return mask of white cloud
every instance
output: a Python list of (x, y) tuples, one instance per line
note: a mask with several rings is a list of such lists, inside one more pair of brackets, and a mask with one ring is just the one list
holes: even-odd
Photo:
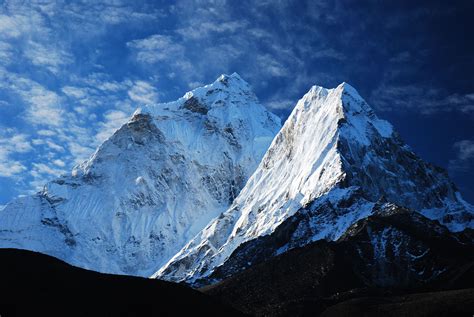
[(129, 89), (128, 94), (131, 100), (140, 104), (154, 104), (158, 102), (158, 94), (156, 88), (149, 83), (145, 81), (139, 81), (134, 82), (131, 88)]
[(373, 106), (382, 111), (415, 111), (425, 115), (431, 115), (437, 113), (456, 111), (468, 114), (474, 112), (474, 93), (460, 94), (459, 93), (449, 94), (442, 90), (417, 84), (405, 85), (391, 84), (388, 82), (382, 82), (377, 89), (373, 90), (370, 97)]
[(0, 41), (0, 63), (4, 64), (5, 65), (10, 64), (13, 60), (13, 54), (14, 54), (13, 50), (13, 46), (10, 44), (9, 43)]
[(107, 92), (116, 92), (124, 89), (125, 87), (122, 85), (116, 82), (102, 81), (104, 82), (98, 82), (96, 88)]
[(5, 146), (10, 146), (13, 151), (19, 153), (25, 153), (30, 151), (33, 149), (28, 139), (28, 136), (24, 134), (17, 134), (12, 136), (11, 136), (7, 142), (6, 143), (4, 139), (3, 141), (5, 142), (0, 141), (0, 145), (1, 144)]
[(474, 159), (474, 141), (472, 140), (464, 140), (457, 142), (454, 144), (454, 148), (458, 150), (458, 158), (463, 160)]
[(153, 64), (161, 61), (174, 60), (182, 58), (184, 53), (184, 47), (180, 44), (176, 43), (170, 36), (156, 34), (146, 38), (132, 41), (127, 43), (127, 46), (131, 48), (135, 52), (137, 61), (144, 63), (149, 63)]
[(97, 141), (100, 143), (104, 141), (108, 138), (129, 119), (129, 115), (122, 111), (114, 110), (115, 111), (110, 111), (104, 115), (105, 120), (100, 123), (101, 127), (99, 131), (96, 136)]
[(43, 125), (58, 126), (63, 124), (63, 111), (59, 96), (54, 92), (50, 91), (38, 84), (35, 84), (28, 90), (20, 92), (23, 98), (29, 103), (29, 107), (27, 109), (27, 120), (36, 125)]
[(0, 88), (19, 95), (27, 105), (26, 112), (26, 119), (31, 123), (38, 125), (60, 126), (63, 122), (63, 111), (60, 98), (56, 93), (48, 89), (36, 82), (27, 78), (23, 77), (0, 68)]
[(6, 129), (0, 136), (0, 145), (3, 153), (25, 153), (30, 151), (33, 149), (27, 135), (19, 133), (12, 129)]
[(191, 39), (195, 40), (210, 36), (214, 33), (225, 33), (229, 34), (234, 33), (243, 29), (248, 26), (248, 22), (243, 20), (237, 20), (233, 21), (227, 21), (219, 23), (208, 21), (196, 24), (185, 28), (179, 29), (176, 32), (186, 39)]
[(55, 46), (38, 43), (30, 40), (28, 41), (25, 49), (24, 50), (24, 56), (30, 60), (33, 65), (37, 66), (44, 67), (53, 73), (57, 74), (64, 66), (73, 62), (73, 57), (66, 51)]
[(78, 107), (74, 107), (74, 111), (75, 111), (79, 114), (84, 116), (88, 114), (88, 111), (87, 107), (81, 106), (76, 106)]
[(38, 135), (47, 136), (52, 136), (56, 135), (56, 132), (52, 131), (53, 130), (49, 130), (41, 129), (43, 130), (38, 130), (37, 133)]
[[(58, 41), (58, 34), (57, 30), (53, 30), (51, 24), (38, 7), (31, 3), (28, 5), (22, 5), (18, 3), (10, 2), (8, 6), (9, 15), (0, 14), (0, 56), (4, 65), (15, 61), (24, 64), (24, 60), (20, 60), (20, 54), (33, 65), (39, 67), (44, 68), (55, 74), (59, 73), (63, 67), (73, 61), (73, 57), (64, 46), (65, 41)], [(12, 44), (19, 49), (17, 55), (13, 56)]]
[(66, 166), (65, 162), (59, 159), (54, 159), (52, 163), (60, 167), (64, 167)]
[(33, 148), (29, 140), (27, 135), (18, 133), (12, 129), (5, 129), (0, 135), (0, 176), (5, 177), (11, 177), (21, 173), (27, 169), (20, 161), (16, 160), (13, 156), (16, 154), (26, 153), (32, 151)]
[(45, 141), (41, 139), (33, 139), (32, 142), (33, 145), (41, 145), (45, 144)]
[(27, 168), (18, 161), (9, 160), (7, 161), (1, 160), (1, 154), (0, 157), (0, 177), (11, 177), (21, 173), (25, 171)]
[(261, 55), (257, 56), (257, 63), (262, 72), (264, 72), (272, 76), (277, 77), (284, 77), (289, 75), (289, 71), (288, 70), (282, 63), (277, 60), (272, 56), (268, 54), (264, 54), (266, 55)]
[(0, 17), (0, 33), (1, 37), (6, 38), (15, 38), (19, 37), (22, 33), (23, 26), (19, 23), (20, 22), (13, 17), (6, 15), (1, 14)]
[(70, 97), (77, 98), (75, 99), (80, 99), (85, 98), (88, 94), (88, 90), (84, 88), (70, 86), (66, 86), (61, 89), (64, 94)]
[(325, 48), (327, 49), (315, 50), (313, 54), (312, 52), (312, 57), (315, 58), (329, 58), (342, 61), (346, 59), (346, 56), (340, 52), (337, 51), (332, 48)]
[(33, 168), (30, 172), (31, 176), (37, 177), (40, 175), (44, 175), (59, 176), (65, 172), (65, 171), (61, 169), (57, 169), (43, 163), (32, 163)]
[(462, 141), (455, 142), (453, 146), (457, 153), (455, 159), (449, 161), (449, 165), (448, 169), (453, 172), (457, 173), (464, 172), (462, 173), (468, 172), (472, 172), (474, 165), (474, 140), (460, 140)]
[(296, 103), (296, 101), (294, 100), (287, 99), (283, 99), (281, 100), (276, 100), (270, 101), (264, 104), (268, 107), (268, 108), (277, 110), (286, 109), (291, 109)]
[(46, 145), (51, 149), (58, 152), (64, 152), (64, 148), (61, 146), (57, 144), (50, 140), (46, 140)]
[(85, 160), (93, 153), (94, 149), (81, 143), (71, 141), (67, 143), (67, 144), (69, 151), (74, 160), (74, 164), (78, 164), (83, 162)]
[(205, 84), (201, 82), (197, 81), (193, 82), (190, 82), (188, 85), (189, 88), (191, 89), (195, 89), (195, 88), (204, 86)]
[(60, 7), (60, 13), (66, 17), (71, 30), (79, 34), (83, 37), (88, 36), (99, 36), (106, 32), (109, 27), (123, 23), (127, 23), (128, 26), (139, 26), (144, 23), (156, 20), (160, 14), (148, 6), (142, 11), (137, 11), (132, 6), (124, 5), (122, 1), (108, 1), (104, 2), (90, 1), (82, 1), (80, 2), (71, 2)]

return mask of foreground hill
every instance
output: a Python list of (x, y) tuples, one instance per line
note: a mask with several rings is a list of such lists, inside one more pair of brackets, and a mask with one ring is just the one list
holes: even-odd
[(240, 316), (240, 313), (201, 293), (185, 286), (172, 283), (135, 277), (103, 274), (90, 271), (71, 266), (59, 260), (49, 256), (29, 251), (10, 249), (0, 249), (0, 313), (1, 317), (18, 316), (187, 316), (191, 314), (199, 316)]

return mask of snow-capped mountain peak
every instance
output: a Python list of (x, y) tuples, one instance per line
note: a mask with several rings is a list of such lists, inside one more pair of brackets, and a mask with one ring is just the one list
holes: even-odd
[(132, 118), (99, 147), (89, 160), (75, 167), (70, 175), (63, 176), (47, 184), (44, 190), (36, 195), (17, 199), (0, 211), (0, 247), (18, 247), (50, 254), (75, 265), (103, 272), (149, 276), (159, 264), (163, 264), (212, 219), (228, 208), (258, 164), (280, 126), (280, 120), (259, 104), (249, 85), (236, 74), (221, 76), (211, 84), (192, 90), (176, 101), (143, 107), (135, 112)]
[(211, 84), (196, 88), (188, 92), (182, 97), (175, 101), (161, 104), (159, 106), (155, 105), (145, 106), (136, 110), (135, 114), (144, 113), (154, 115), (158, 115), (162, 113), (168, 113), (171, 111), (188, 111), (197, 115), (205, 115), (214, 108), (219, 108), (223, 106), (229, 106), (229, 103), (238, 105), (246, 102), (259, 103), (249, 84), (236, 73), (230, 75), (222, 74)]
[(246, 265), (245, 255), (235, 255), (236, 249), (243, 245), (251, 249), (253, 241), (265, 236), (272, 235), (279, 226), (285, 225), (291, 231), (283, 237), (278, 238), (282, 245), (274, 254), (320, 239), (335, 240), (341, 236), (351, 224), (371, 214), (376, 203), (383, 197), (388, 201), (407, 208), (415, 209), (432, 219), (436, 219), (455, 232), (474, 225), (474, 208), (462, 200), (444, 171), (422, 161), (403, 143), (387, 121), (379, 119), (371, 108), (353, 87), (345, 82), (333, 89), (314, 86), (299, 100), (291, 114), (265, 154), (259, 166), (228, 210), (215, 219), (153, 276), (160, 278), (192, 282), (211, 276), (216, 267), (223, 266), (232, 254), (240, 258), (240, 269)]

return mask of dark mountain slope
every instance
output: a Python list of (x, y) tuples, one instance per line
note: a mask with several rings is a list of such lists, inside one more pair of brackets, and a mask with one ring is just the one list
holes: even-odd
[[(202, 289), (206, 293), (215, 296), (245, 312), (258, 315), (312, 315), (319, 314), (332, 305), (352, 298), (378, 296), (390, 296), (410, 293), (474, 287), (474, 248), (472, 244), (472, 232), (452, 233), (437, 222), (429, 220), (418, 213), (389, 204), (381, 204), (378, 211), (371, 217), (355, 222), (337, 242), (318, 241), (304, 247), (291, 250), (279, 256), (266, 259), (265, 252), (261, 252), (263, 258), (259, 259), (256, 251), (251, 259), (257, 264), (242, 272), (219, 283)], [(265, 246), (275, 245), (273, 241), (264, 241), (279, 236), (285, 236), (285, 232), (276, 232), (272, 235), (259, 238), (261, 250), (265, 250)], [(233, 256), (242, 256), (242, 252), (236, 250), (227, 263), (232, 263)], [(474, 297), (469, 302), (474, 310)], [(281, 227), (276, 231), (285, 229)]]
[(467, 316), (471, 317), (474, 310), (474, 289), (469, 289), (431, 292), (398, 296), (383, 296), (365, 297), (353, 299), (337, 304), (324, 311), (321, 316), (327, 317), (360, 316), (372, 316), (376, 317), (381, 316), (392, 316), (396, 317), (403, 316)]
[(35, 252), (12, 249), (0, 249), (0, 313), (1, 317), (18, 316), (187, 316), (191, 314), (203, 316), (237, 316), (241, 314), (212, 298), (185, 286), (162, 281), (126, 276), (103, 274), (90, 271), (71, 266), (55, 258)]

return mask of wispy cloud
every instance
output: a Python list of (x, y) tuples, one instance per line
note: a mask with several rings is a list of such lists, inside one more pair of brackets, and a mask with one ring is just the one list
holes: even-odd
[(24, 56), (31, 61), (32, 64), (36, 66), (44, 67), (56, 75), (64, 66), (73, 62), (73, 57), (65, 50), (50, 45), (46, 45), (42, 44), (32, 41), (28, 41), (26, 47), (24, 51)]
[(97, 142), (102, 142), (109, 137), (128, 120), (129, 116), (127, 113), (120, 111), (111, 111), (105, 114), (105, 120), (101, 123), (101, 127), (99, 131), (96, 136)]
[(33, 124), (38, 125), (45, 125), (56, 126), (60, 125), (63, 121), (62, 113), (63, 109), (60, 98), (56, 93), (46, 88), (37, 82), (0, 68), (0, 90), (3, 90), (7, 93), (13, 93), (20, 97), (24, 101), (27, 106), (26, 111), (26, 119)]
[(449, 161), (449, 165), (448, 167), (451, 172), (456, 173), (469, 173), (474, 175), (473, 169), (474, 167), (474, 140), (462, 140), (454, 143), (453, 147), (456, 152), (456, 158)]
[(244, 29), (248, 26), (248, 22), (244, 20), (235, 20), (233, 21), (229, 21), (218, 23), (211, 21), (207, 21), (197, 24), (193, 26), (189, 26), (176, 30), (176, 32), (186, 39), (190, 39), (195, 40), (205, 38), (216, 34), (233, 33), (240, 31)]
[(33, 167), (30, 173), (33, 177), (44, 177), (45, 175), (50, 176), (56, 177), (60, 175), (65, 172), (65, 171), (61, 169), (57, 169), (43, 163), (33, 163), (32, 166)]
[(388, 84), (382, 84), (372, 92), (371, 97), (374, 107), (381, 111), (410, 111), (427, 115), (431, 115), (446, 112), (459, 112), (469, 114), (474, 114), (474, 93), (462, 94), (458, 93), (450, 94), (442, 89), (431, 87), (424, 85), (402, 85), (393, 83), (392, 85)]
[(64, 94), (68, 96), (79, 100), (87, 97), (90, 93), (90, 92), (87, 88), (83, 88), (71, 86), (66, 86), (61, 89)]
[(135, 40), (127, 43), (127, 46), (131, 48), (135, 52), (137, 61), (145, 63), (156, 63), (162, 61), (181, 59), (183, 58), (183, 54), (185, 49), (183, 45), (176, 43), (172, 37), (163, 35), (156, 34), (149, 37), (143, 39)]
[(25, 17), (16, 15), (11, 16), (3, 14), (0, 14), (0, 33), (3, 38), (16, 38), (20, 37), (22, 33), (30, 30), (31, 28), (28, 27), (29, 24)]
[(10, 177), (15, 176), (21, 173), (27, 169), (20, 161), (15, 159), (15, 154), (31, 152), (34, 149), (28, 139), (27, 135), (19, 133), (12, 129), (7, 129), (0, 134), (0, 177)]
[(18, 161), (12, 160), (6, 156), (0, 151), (0, 176), (5, 177), (11, 177), (23, 172), (27, 169), (25, 166)]
[(269, 101), (265, 103), (266, 106), (271, 109), (278, 110), (287, 109), (291, 109), (296, 104), (296, 100), (286, 99), (279, 99), (277, 100)]
[(139, 80), (134, 82), (132, 86), (128, 91), (128, 95), (131, 100), (139, 104), (156, 104), (158, 101), (158, 94), (156, 88), (149, 83), (148, 82)]

